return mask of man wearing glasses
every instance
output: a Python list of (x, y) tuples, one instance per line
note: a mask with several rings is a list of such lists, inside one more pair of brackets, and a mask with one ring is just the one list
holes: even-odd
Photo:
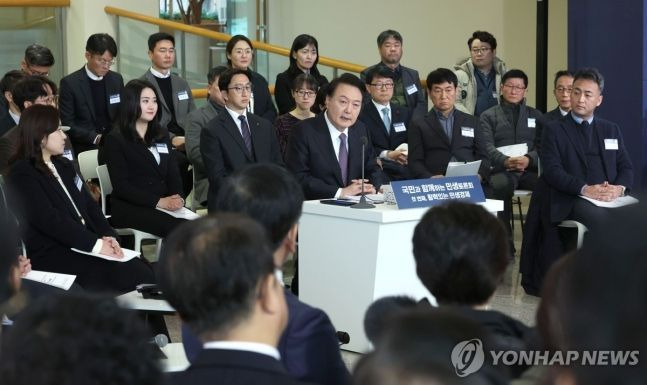
[(207, 200), (209, 212), (214, 212), (218, 191), (224, 180), (244, 165), (252, 163), (273, 163), (283, 166), (283, 162), (274, 128), (269, 121), (247, 111), (253, 89), (249, 71), (240, 69), (231, 69), (222, 73), (218, 80), (218, 85), (221, 95), (225, 102), (225, 111), (220, 113), (201, 131), (200, 142), (200, 150), (209, 181), (209, 188)]
[(84, 151), (95, 149), (100, 145), (102, 136), (108, 133), (117, 117), (120, 100), (120, 94), (124, 85), (122, 75), (109, 69), (114, 65), (117, 54), (117, 46), (113, 38), (108, 33), (92, 34), (87, 40), (85, 56), (87, 63), (80, 69), (61, 79), (59, 105), (62, 124), (71, 127), (69, 134), (74, 149), (77, 154)]
[(571, 109), (571, 97), (570, 99), (573, 83), (573, 73), (567, 70), (560, 70), (555, 74), (554, 85), (554, 95), (558, 104), (556, 108), (544, 114), (537, 124), (536, 143), (537, 151), (541, 156), (541, 138), (544, 127), (551, 121), (560, 119), (568, 114)]
[[(501, 79), (501, 104), (494, 106), (482, 113), (480, 117), (479, 128), (483, 131), (486, 150), (493, 168), (490, 178), (490, 184), (493, 190), (494, 199), (504, 200), (504, 211), (499, 216), (508, 230), (511, 248), (513, 251), (510, 216), (512, 206), (511, 199), (515, 189), (534, 190), (537, 181), (538, 163), (538, 156), (536, 146), (536, 128), (538, 119), (542, 116), (539, 111), (526, 105), (525, 98), (528, 81), (527, 75), (522, 70), (514, 69), (505, 73)], [(520, 145), (526, 144), (527, 148), (512, 150), (501, 149), (501, 146)]]
[(370, 97), (370, 102), (364, 103), (358, 119), (367, 126), (375, 153), (382, 163), (383, 170), (391, 180), (402, 180), (408, 178), (407, 164), (408, 158), (408, 149), (400, 147), (403, 143), (407, 144), (407, 128), (409, 124), (410, 116), (407, 108), (396, 105), (391, 102), (395, 83), (395, 74), (385, 66), (379, 65), (368, 70), (365, 78), (366, 88)]
[(470, 58), (457, 64), (454, 69), (459, 81), (459, 93), (457, 97), (457, 108), (465, 112), (478, 116), (487, 109), (498, 104), (499, 87), (501, 82), (501, 77), (506, 71), (505, 63), (496, 56), (497, 42), (493, 35), (485, 31), (475, 31), (468, 41), (468, 47), (470, 51)]

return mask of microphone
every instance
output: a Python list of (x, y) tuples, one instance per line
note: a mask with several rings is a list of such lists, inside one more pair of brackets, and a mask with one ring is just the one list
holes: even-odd
[(364, 189), (365, 167), (365, 148), (368, 143), (368, 140), (366, 136), (361, 136), (360, 140), (362, 144), (361, 170), (361, 197), (358, 203), (355, 204), (349, 207), (357, 209), (363, 209), (374, 208), (375, 205), (368, 203), (365, 196)]
[(153, 338), (152, 338), (150, 342), (154, 343), (157, 347), (162, 348), (166, 346), (169, 342), (169, 341), (168, 337), (164, 334), (158, 334)]
[(338, 339), (340, 345), (347, 344), (350, 342), (350, 337), (348, 333), (344, 331), (336, 331), (336, 335)]

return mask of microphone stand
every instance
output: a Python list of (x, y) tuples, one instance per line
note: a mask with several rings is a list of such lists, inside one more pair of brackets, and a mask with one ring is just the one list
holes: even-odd
[(362, 164), (361, 172), (362, 170), (361, 181), (361, 197), (358, 203), (357, 203), (349, 207), (356, 209), (366, 209), (375, 208), (375, 205), (367, 202), (364, 191), (365, 166), (365, 147), (368, 141), (368, 140), (365, 136), (361, 137), (362, 147), (362, 156), (361, 160)]

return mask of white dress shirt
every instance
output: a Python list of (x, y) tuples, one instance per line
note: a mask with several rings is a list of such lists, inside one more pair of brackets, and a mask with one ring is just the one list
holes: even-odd
[(269, 356), (277, 360), (280, 360), (280, 352), (274, 347), (266, 344), (253, 342), (241, 341), (211, 341), (205, 343), (203, 346), (204, 349), (218, 349), (233, 350), (253, 352)]
[[(346, 134), (346, 148), (348, 154), (348, 126), (341, 131), (340, 131), (335, 127), (329, 119), (327, 115), (327, 111), (324, 112), (324, 117), (330, 133), (332, 142), (334, 148), (335, 156), (339, 162), (339, 151), (341, 143), (341, 139), (339, 137), (341, 133)], [(341, 188), (338, 188), (334, 198), (341, 198)]]

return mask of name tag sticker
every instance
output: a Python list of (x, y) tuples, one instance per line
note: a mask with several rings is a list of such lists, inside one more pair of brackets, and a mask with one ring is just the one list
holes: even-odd
[(461, 127), (461, 132), (462, 136), (467, 137), (474, 138), (474, 128), (470, 127)]
[(111, 104), (115, 104), (120, 103), (120, 95), (118, 94), (113, 94), (115, 95), (110, 95), (109, 99), (109, 103)]
[(618, 150), (618, 140), (614, 138), (615, 139), (604, 139), (605, 149), (606, 150)]
[(393, 127), (395, 131), (396, 132), (402, 132), (406, 131), (406, 127), (404, 123), (400, 122), (396, 122), (398, 123), (393, 123)]
[(166, 144), (164, 143), (156, 143), (156, 148), (159, 154), (168, 154), (168, 148)]
[(536, 126), (536, 119), (534, 118), (528, 118), (527, 123), (528, 127), (531, 128), (535, 128)]
[(406, 87), (406, 91), (408, 95), (410, 95), (417, 92), (418, 90), (416, 85), (414, 84), (413, 84)]
[(493, 91), (492, 96), (494, 99), (498, 99), (498, 95), (497, 92), (494, 92)]
[(185, 100), (189, 99), (188, 93), (185, 89), (184, 91), (178, 92), (177, 97), (178, 95), (178, 100)]
[(82, 187), (82, 183), (83, 183), (81, 179), (78, 174), (75, 177), (74, 181), (76, 188), (80, 191)]
[(63, 156), (71, 161), (75, 160), (73, 158), (73, 156), (72, 151), (69, 149), (65, 149), (63, 155)]

